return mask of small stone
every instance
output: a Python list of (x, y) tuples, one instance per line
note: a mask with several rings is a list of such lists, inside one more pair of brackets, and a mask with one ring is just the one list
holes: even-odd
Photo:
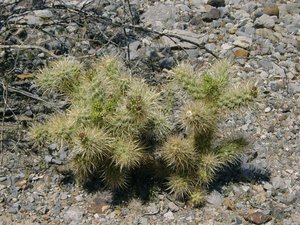
[(76, 201), (79, 202), (83, 201), (83, 199), (82, 195), (77, 195), (75, 198)]
[(70, 221), (79, 222), (82, 220), (84, 214), (82, 209), (81, 209), (77, 207), (70, 207), (66, 212), (63, 217), (66, 222), (72, 222)]
[(261, 212), (256, 212), (252, 213), (241, 213), (241, 214), (244, 218), (245, 220), (258, 225), (266, 223), (272, 219), (272, 217)]
[(69, 196), (65, 193), (61, 193), (60, 198), (62, 200), (66, 200), (68, 197)]
[(279, 90), (284, 88), (284, 82), (281, 80), (278, 80), (274, 81), (270, 81), (270, 86), (271, 90), (275, 92), (279, 91)]
[(235, 57), (238, 58), (247, 58), (249, 55), (249, 51), (246, 50), (241, 48), (235, 48), (233, 51)]
[(208, 4), (214, 7), (224, 7), (225, 5), (225, 0), (208, 0), (207, 3)]
[(272, 108), (270, 107), (266, 107), (264, 110), (265, 113), (267, 113), (271, 112)]
[(31, 196), (30, 196), (26, 199), (30, 202), (32, 203), (36, 200)]
[(144, 217), (141, 217), (139, 220), (138, 224), (141, 225), (148, 225), (148, 219)]
[(202, 19), (204, 20), (202, 21), (209, 22), (213, 22), (211, 21), (216, 20), (220, 18), (221, 14), (219, 10), (215, 8), (212, 8), (209, 12), (205, 13)]
[(279, 9), (278, 5), (274, 4), (269, 4), (265, 6), (263, 12), (263, 13), (268, 15), (271, 16), (275, 16), (279, 17)]
[(58, 149), (58, 145), (55, 143), (49, 145), (49, 150), (54, 151)]
[(39, 17), (44, 19), (48, 19), (52, 17), (53, 15), (53, 14), (50, 10), (46, 9), (44, 10), (38, 10), (34, 11), (34, 14)]
[(236, 46), (247, 49), (248, 48), (252, 45), (252, 39), (248, 37), (240, 36), (234, 41), (233, 45), (234, 44)]
[(179, 207), (175, 204), (173, 202), (169, 202), (168, 204), (168, 208), (173, 212), (177, 212), (179, 209)]
[(221, 206), (223, 202), (223, 198), (221, 194), (217, 191), (214, 190), (209, 196), (208, 195), (207, 202), (208, 202), (213, 205), (220, 206)]
[(284, 181), (285, 180), (280, 177), (281, 176), (276, 176), (276, 177), (271, 178), (271, 182), (273, 186), (273, 187), (275, 190), (278, 189), (283, 189), (285, 185)]
[(300, 84), (293, 83), (289, 83), (288, 86), (288, 92), (292, 94), (300, 93)]
[(259, 28), (263, 27), (272, 29), (270, 28), (273, 28), (275, 26), (275, 22), (273, 18), (270, 16), (265, 14), (260, 17), (256, 19), (254, 23), (255, 27)]
[(31, 110), (27, 110), (25, 113), (25, 116), (30, 117), (34, 116), (33, 115), (32, 111)]
[(167, 57), (169, 58), (164, 58), (159, 61), (159, 65), (161, 69), (171, 69), (176, 63), (173, 57)]
[(53, 157), (49, 155), (46, 155), (45, 158), (44, 158), (47, 163), (51, 163)]
[(265, 190), (270, 190), (274, 187), (269, 183), (267, 183), (269, 182), (265, 183), (263, 187), (264, 187)]
[(172, 212), (170, 211), (168, 211), (168, 212), (164, 214), (164, 217), (168, 220), (173, 220), (174, 218), (174, 216)]

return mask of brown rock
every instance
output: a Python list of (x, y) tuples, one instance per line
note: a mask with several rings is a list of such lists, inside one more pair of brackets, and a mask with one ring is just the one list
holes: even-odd
[(279, 7), (275, 4), (269, 4), (265, 6), (263, 11), (265, 15), (266, 14), (270, 16), (275, 16), (279, 17)]
[(110, 210), (110, 205), (103, 199), (99, 197), (95, 197), (90, 205), (89, 204), (88, 210), (89, 212), (93, 213), (104, 214), (109, 208)]
[(234, 56), (237, 58), (247, 58), (249, 55), (249, 51), (246, 50), (241, 48), (237, 48), (233, 50)]
[(272, 217), (261, 212), (255, 212), (253, 213), (240, 213), (240, 215), (244, 217), (245, 220), (258, 225), (267, 223), (269, 221), (273, 218)]
[(236, 209), (235, 204), (233, 200), (234, 199), (229, 198), (225, 198), (223, 203), (228, 210), (230, 210), (234, 211)]

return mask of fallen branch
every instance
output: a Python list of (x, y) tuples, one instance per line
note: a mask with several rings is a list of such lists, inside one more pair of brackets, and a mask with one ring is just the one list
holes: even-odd
[(45, 53), (46, 53), (52, 57), (57, 59), (61, 57), (61, 56), (56, 55), (50, 51), (40, 46), (32, 45), (0, 45), (0, 49), (37, 49)]
[[(9, 92), (17, 93), (28, 97), (42, 102), (46, 104), (49, 104), (57, 110), (52, 104), (43, 99), (28, 92), (11, 87), (7, 86), (6, 85), (6, 90)], [(0, 86), (1, 84), (4, 88), (4, 83), (1, 81), (0, 80)]]

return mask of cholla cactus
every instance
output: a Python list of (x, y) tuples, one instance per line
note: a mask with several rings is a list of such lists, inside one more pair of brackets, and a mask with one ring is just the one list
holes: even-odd
[(36, 74), (37, 79), (36, 80), (37, 85), (44, 91), (53, 91), (66, 93), (70, 94), (74, 92), (78, 84), (79, 79), (83, 69), (83, 65), (77, 61), (73, 59), (69, 58), (64, 58), (60, 60), (49, 64), (50, 65), (42, 70)]
[[(72, 158), (70, 165), (80, 183), (84, 183), (92, 177), (99, 177), (106, 186), (114, 190), (125, 188), (130, 185), (131, 175), (136, 174), (141, 171), (152, 171), (156, 176), (167, 180), (168, 190), (180, 199), (189, 199), (190, 205), (199, 206), (205, 202), (205, 187), (213, 181), (217, 173), (226, 166), (236, 162), (241, 151), (248, 143), (242, 138), (225, 139), (217, 145), (213, 144), (215, 140), (219, 119), (225, 110), (237, 109), (250, 103), (257, 95), (256, 90), (251, 84), (233, 88), (229, 85), (231, 64), (226, 59), (216, 63), (209, 71), (202, 73), (185, 64), (180, 65), (173, 70), (174, 79), (167, 86), (178, 88), (161, 92), (154, 87), (150, 87), (144, 80), (131, 77), (123, 65), (117, 58), (107, 57), (93, 64), (89, 70), (83, 70), (83, 65), (73, 60), (65, 59), (54, 63), (40, 72), (37, 76), (37, 84), (44, 90), (49, 89), (62, 92), (69, 96), (72, 104), (65, 114), (54, 115), (44, 124), (35, 124), (31, 130), (32, 139), (40, 144), (48, 141), (69, 144)], [(184, 99), (178, 103), (176, 93), (184, 94)]]

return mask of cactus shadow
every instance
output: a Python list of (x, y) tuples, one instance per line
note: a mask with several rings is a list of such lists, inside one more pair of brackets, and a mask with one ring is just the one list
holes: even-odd
[(225, 186), (229, 184), (230, 183), (241, 183), (239, 182), (248, 183), (260, 183), (264, 181), (270, 181), (271, 177), (271, 172), (269, 169), (265, 168), (262, 167), (252, 163), (238, 162), (237, 164), (229, 166), (225, 168), (218, 173), (216, 178), (214, 182), (210, 184), (209, 188), (208, 186), (209, 191), (216, 190), (221, 190), (223, 186)]

